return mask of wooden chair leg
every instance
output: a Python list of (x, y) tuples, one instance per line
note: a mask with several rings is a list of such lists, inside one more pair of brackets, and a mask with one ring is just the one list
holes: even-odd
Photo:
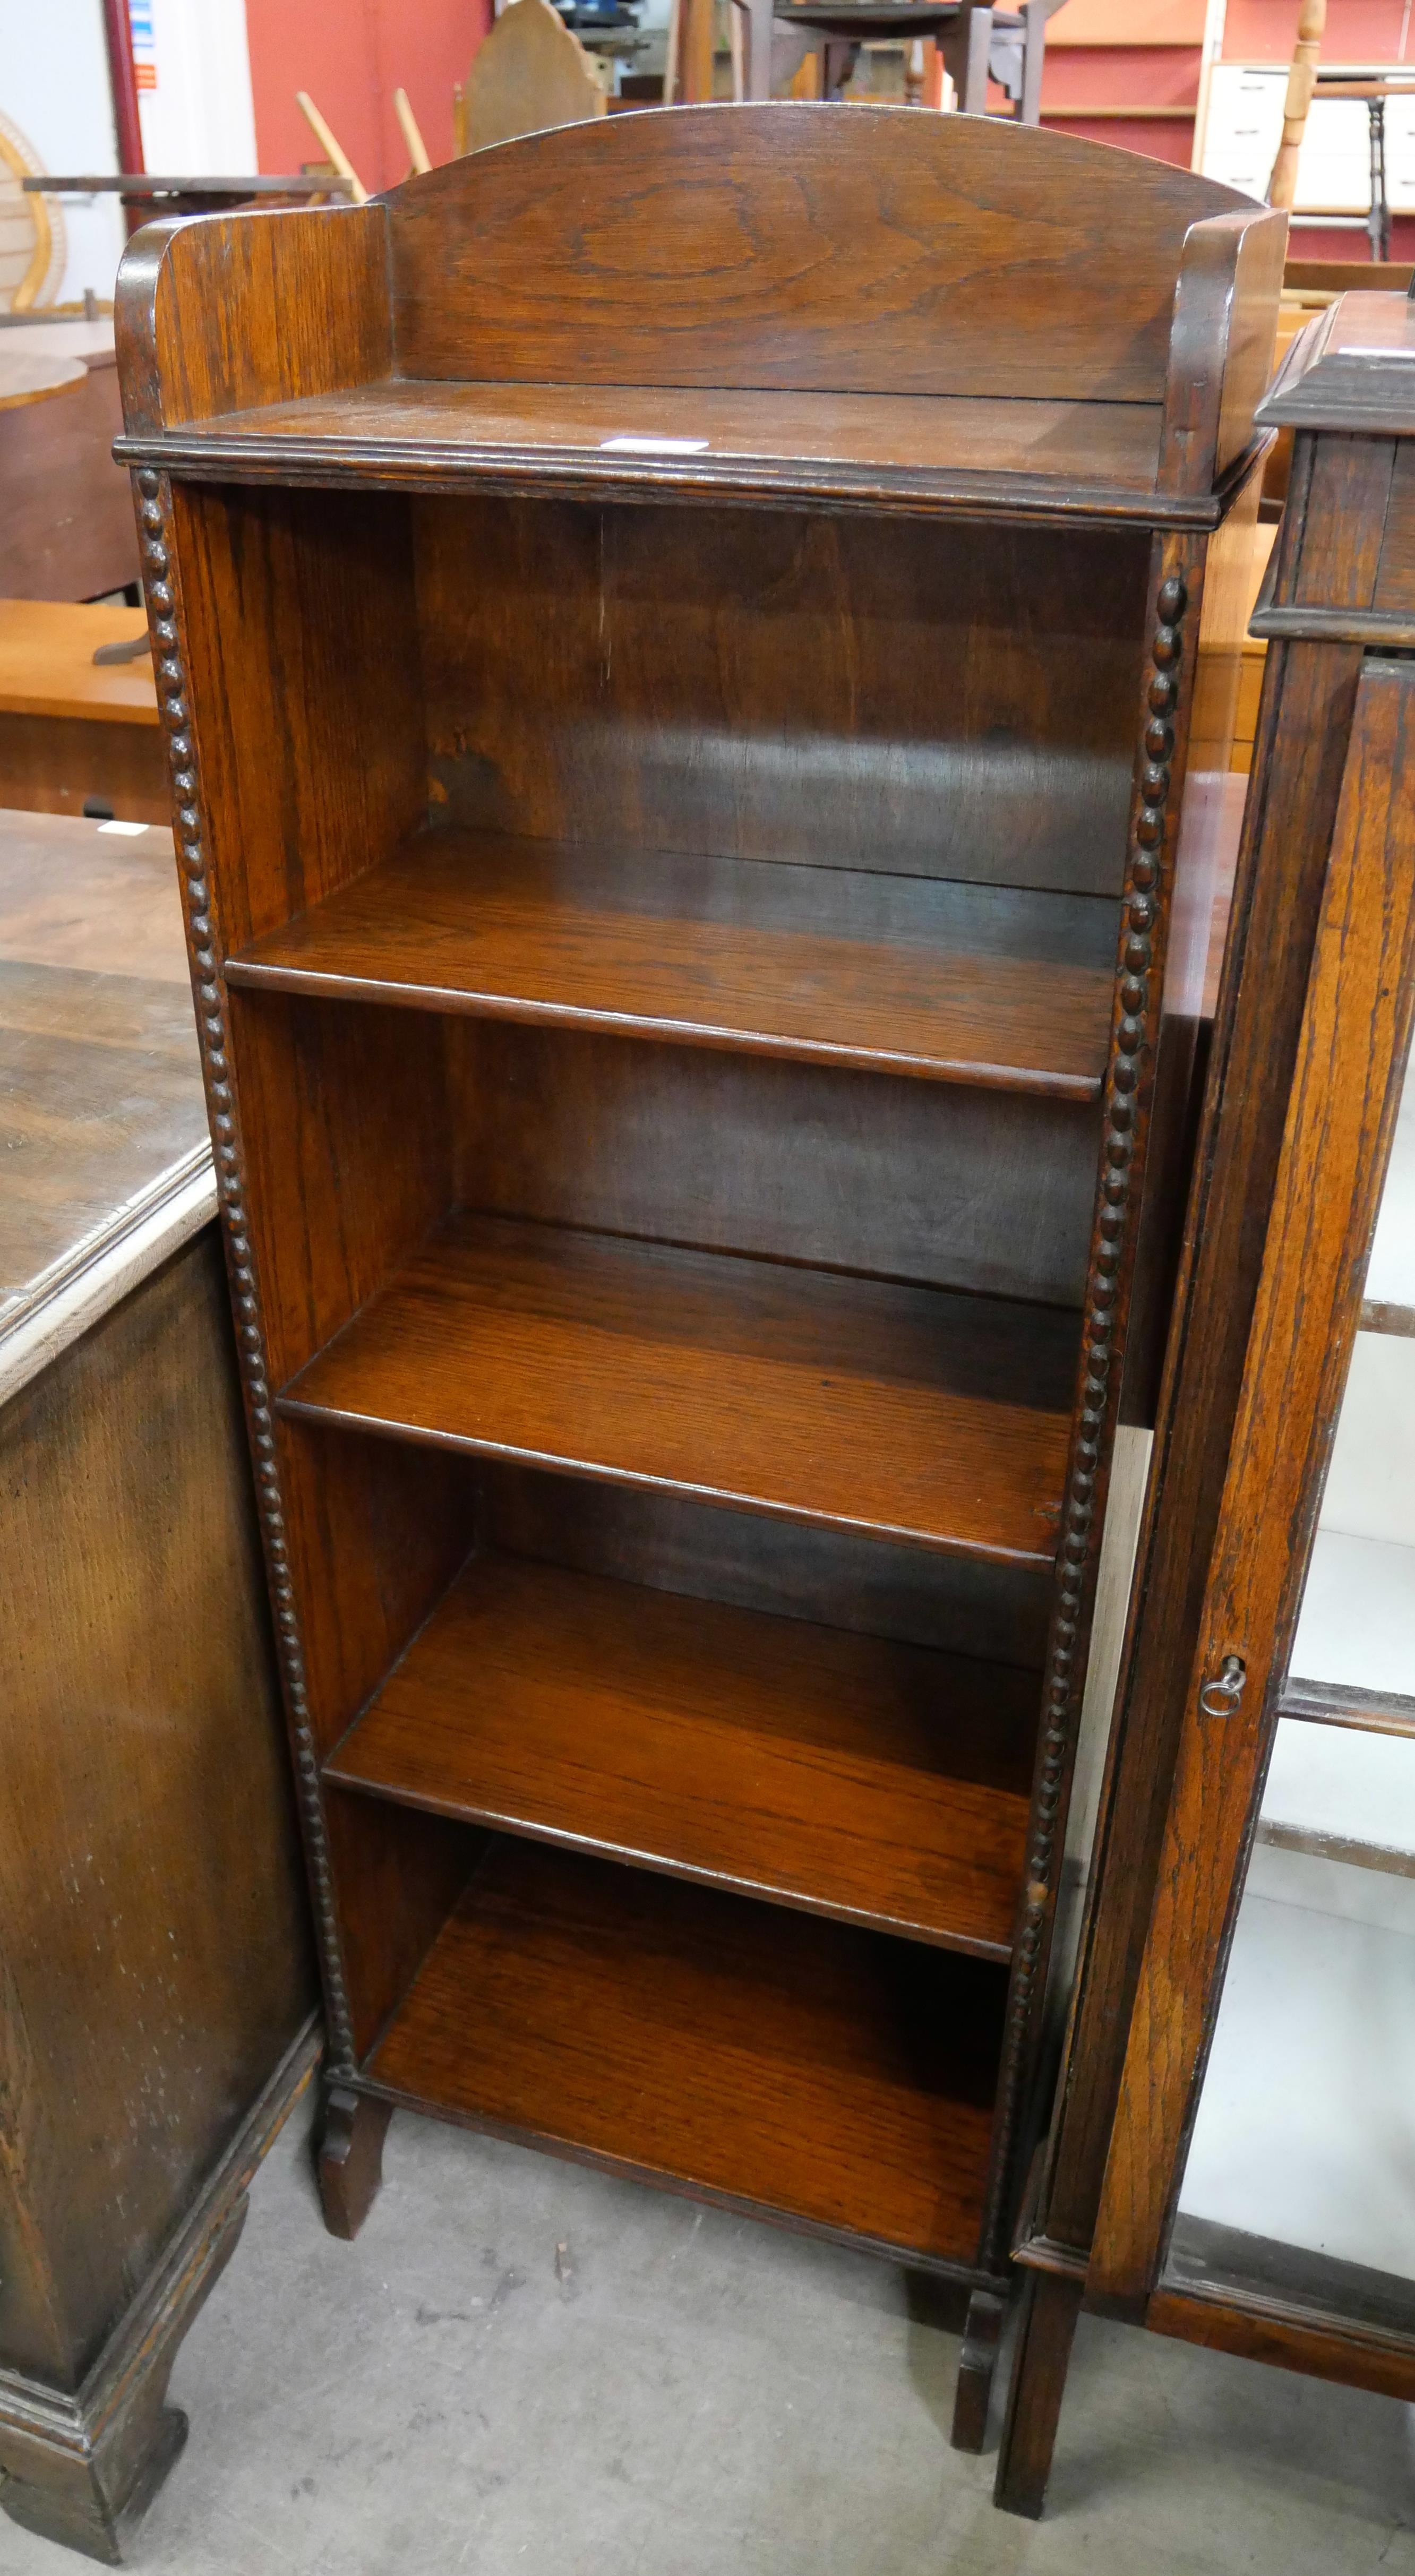
[(771, 97), (771, 59), (774, 16), (773, 0), (748, 0), (749, 24), (746, 69), (746, 97), (752, 101), (765, 101)]
[(1075, 2328), (1082, 2301), (1083, 2284), (1034, 2271), (1027, 2274), (994, 2492), (995, 2504), (1002, 2509), (1036, 2520), (1042, 2514)]
[(951, 2436), (954, 2449), (981, 2453), (985, 2440), (989, 2403), (1006, 2303), (1000, 2294), (979, 2290), (970, 2296), (965, 2324)]
[(983, 0), (969, 0), (952, 31), (941, 40), (945, 63), (955, 86), (959, 111), (980, 115), (986, 111), (989, 54), (991, 46), (993, 11)]
[(381, 2184), (383, 2145), (393, 2106), (332, 2084), (326, 2091), (324, 2118), (317, 2155), (317, 2181), (327, 2230), (347, 2242), (357, 2237)]

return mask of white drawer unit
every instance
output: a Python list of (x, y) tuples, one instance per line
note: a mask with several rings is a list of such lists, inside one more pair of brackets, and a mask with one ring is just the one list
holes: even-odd
[[(1281, 137), (1287, 73), (1285, 66), (1220, 63), (1212, 67), (1199, 165), (1203, 173), (1260, 199), (1265, 196)], [(1370, 207), (1369, 119), (1365, 101), (1316, 96), (1311, 107), (1299, 162), (1295, 209), (1364, 214)], [(1387, 201), (1393, 212), (1415, 211), (1415, 96), (1389, 98), (1385, 106)], [(1371, 77), (1379, 66), (1349, 66), (1348, 77)]]

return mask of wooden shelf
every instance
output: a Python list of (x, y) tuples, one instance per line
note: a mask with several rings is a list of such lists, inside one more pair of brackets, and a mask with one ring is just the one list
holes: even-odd
[(322, 474), (378, 487), (468, 488), (654, 490), (867, 501), (871, 507), (989, 497), (1055, 513), (1208, 524), (1217, 515), (1211, 497), (1156, 493), (1162, 413), (1160, 403), (675, 386), (431, 381), (389, 378), (304, 399), (215, 415), (150, 437), (126, 437), (117, 447), (124, 463), (149, 462), (186, 475), (284, 482)]
[(795, 1518), (871, 1530), (997, 1561), (1052, 1563), (1056, 1554), (1080, 1319), (1067, 1312), (506, 1220), (465, 1217), (438, 1234), (284, 1390), (282, 1411), (712, 1498)]
[(471, 2124), (932, 2263), (963, 2268), (976, 2262), (1007, 1979), (1000, 1968), (525, 1843), (498, 1842), (444, 1928), (364, 2072), (383, 2089)]
[(1040, 1676), (503, 1556), (473, 1562), (325, 1767), (328, 1780), (430, 1810), (562, 1843), (996, 1958), (1009, 1957), (1025, 1848)]
[(523, 838), (453, 832), (430, 834), (230, 963), (229, 980), (242, 985), (597, 1028), (1092, 1101), (1099, 1096), (1106, 1061), (1113, 991), (1114, 905), (1107, 900), (804, 865), (589, 848)]

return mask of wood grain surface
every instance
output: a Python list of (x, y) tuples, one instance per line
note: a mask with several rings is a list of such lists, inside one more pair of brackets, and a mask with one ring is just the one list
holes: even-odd
[(1080, 1307), (1099, 1137), (1099, 1112), (1072, 1103), (960, 1085), (943, 1092), (910, 1078), (843, 1069), (538, 1026), (460, 1020), (449, 1024), (448, 1116), (457, 1136), (456, 1200), (480, 1211), (854, 1271), (1053, 1306)]
[(913, 1935), (983, 1956), (1009, 1956), (1029, 1802), (1040, 1676), (494, 1555), (471, 1564), (325, 1767), (328, 1779), (419, 1806)]
[(1191, 224), (1248, 203), (1215, 183), (1033, 128), (989, 127), (867, 106), (847, 127), (817, 107), (779, 103), (616, 118), (515, 141), (417, 180), (388, 199), (399, 371), (408, 377), (763, 387), (934, 395), (960, 393), (1153, 403), (1162, 397), (1180, 249)]
[[(1415, 1008), (1415, 835), (1409, 785), (1415, 753), (1415, 694), (1408, 665), (1366, 658), (1359, 688), (1239, 1406), (1195, 1649), (1154, 1906), (1129, 2036), (1089, 2275), (1092, 2295), (1140, 2299), (1157, 2280), (1241, 1890), (1242, 1863), (1266, 1766), (1280, 1687), (1359, 1311), (1360, 1290)], [(1247, 1669), (1241, 1715), (1216, 1720), (1202, 1713), (1198, 1694), (1231, 1654)]]
[(1108, 1049), (1115, 935), (1111, 907), (1102, 901), (853, 872), (445, 832), (427, 836), (228, 965), (233, 984), (618, 1030), (1090, 1101), (1098, 1097)]
[(1237, 2300), (1230, 2291), (1221, 2298), (1201, 2298), (1163, 2287), (1148, 2300), (1144, 2322), (1150, 2329), (1189, 2342), (1295, 2372), (1384, 2394), (1408, 2406), (1415, 2401), (1415, 2352), (1408, 2337), (1383, 2336), (1325, 2318), (1280, 2311), (1268, 2303)]
[(849, 2233), (909, 2258), (966, 2268), (975, 2261), (1003, 1997), (1002, 1972), (977, 1962), (524, 1843), (500, 1842), (472, 1884), (365, 2070), (378, 2085), (475, 2125), (831, 2233)]
[(987, 1558), (1050, 1561), (1056, 1548), (1077, 1339), (1076, 1318), (1055, 1312), (494, 1220), (466, 1218), (437, 1236), (284, 1391), (281, 1411), (702, 1494), (771, 1512), (891, 1533)]
[(0, 485), (6, 500), (0, 523), (0, 597), (31, 601), (88, 602), (138, 579), (139, 553), (126, 477), (114, 462), (111, 443), (122, 425), (118, 378), (111, 354), (100, 352), (81, 362), (81, 376), (57, 397), (0, 409)]
[[(1204, 544), (1238, 489), (1217, 470), (1225, 381), (1241, 438), (1242, 262), (1198, 259), (1194, 238), (1239, 202), (1191, 176), (999, 122), (782, 107), (602, 120), (472, 155), (355, 216), (243, 217), (149, 234), (122, 288), (134, 461), (262, 1501), (321, 1924), (335, 2081), (388, 2093), (999, 2284), (1016, 2129), (1031, 2073), (1137, 1237), (1176, 1176), (1142, 1177)], [(1009, 1858), (1013, 1971), (805, 1911), (863, 1902), (949, 1935), (890, 1873), (923, 1878), (883, 1768), (934, 1769), (871, 1673), (946, 1651), (1032, 1660), (1052, 1597), (1047, 1725), (1024, 1849)], [(394, 1675), (473, 1539), (529, 1560), (496, 1726), (454, 1723), (483, 1634), (424, 1689), (445, 1625)], [(1206, 390), (1172, 489), (1155, 491), (1183, 277)], [(994, 1851), (996, 1884), (966, 1899), (1002, 1922), (1000, 1811), (962, 1838), (923, 1791), (951, 1890)], [(470, 844), (404, 846), (427, 823), (499, 850), (474, 923), (433, 879)], [(362, 1711), (370, 1743), (416, 1683), (380, 1780), (319, 1770)], [(362, 944), (355, 978), (236, 962), (259, 941), (312, 954), (332, 930)], [(878, 1795), (902, 1834), (863, 1859), (834, 1770), (844, 1740), (857, 1813)], [(642, 1582), (631, 1620), (535, 1610)], [(609, 1672), (623, 1677), (589, 1745), (572, 1718)], [(774, 1903), (683, 1883), (695, 1867), (765, 1889)], [(631, 1853), (644, 1868), (549, 1849), (548, 1834)], [(944, 1753), (948, 1811), (983, 1784)], [(727, 1643), (771, 1606), (773, 1647)], [(985, 1080), (907, 1080), (903, 1060)], [(743, 1732), (762, 1794), (741, 1794)]]
[(977, 1662), (1040, 1670), (1051, 1586), (1048, 1567), (988, 1564), (817, 1525), (771, 1519), (653, 1490), (613, 1485), (490, 1461), (476, 1461), (481, 1542), (505, 1554), (878, 1639), (890, 1639)]
[(11, 1401), (0, 1418), (0, 1490), (7, 1603), (0, 1884), (5, 2010), (0, 2015), (0, 2260), (4, 2274), (0, 2365), (75, 2388), (135, 2295), (313, 2003), (308, 1934), (254, 1528), (219, 1247), (210, 1228)]
[(129, 840), (106, 837), (92, 824), (57, 817), (0, 814), (0, 1146), (5, 1176), (0, 1198), (0, 1325), (22, 1308), (37, 1282), (106, 1231), (119, 1211), (204, 1145), (207, 1134), (169, 833), (153, 829)]
[(387, 251), (385, 212), (378, 204), (269, 212), (251, 209), (220, 217), (159, 219), (146, 225), (125, 256), (114, 318), (126, 429), (145, 432), (218, 412), (314, 394), (388, 374), (392, 354), (385, 276)]
[(142, 609), (80, 602), (0, 598), (0, 714), (121, 721), (154, 730), (160, 722), (150, 654), (145, 649), (138, 660), (115, 665), (95, 665), (92, 655), (97, 647), (141, 637), (146, 647), (146, 620)]
[(1130, 1639), (1118, 1686), (1107, 1789), (1098, 1824), (1094, 1868), (1106, 1891), (1083, 1927), (1071, 2045), (1088, 2076), (1069, 2090), (1049, 2144), (1049, 2227), (1066, 2242), (1089, 2246), (1096, 2218), (1131, 2007), (1148, 1923), (1175, 1748), (1184, 1718), (1192, 1645), (1223, 1488), (1225, 1443), (1237, 1406), (1262, 1255), (1262, 1218), (1270, 1205), (1281, 1149), (1285, 1105), (1340, 789), (1346, 736), (1361, 664), (1359, 648), (1303, 645), (1277, 647), (1268, 682), (1222, 987), (1180, 1279), (1157, 1424), (1153, 1475), (1166, 1500), (1148, 1514), (1136, 1566)]
[(927, 510), (951, 499), (989, 495), (1047, 517), (1214, 516), (1210, 500), (1154, 499), (1162, 417), (1160, 404), (818, 391), (795, 392), (701, 386), (436, 384), (392, 378), (199, 421), (131, 449), (186, 472), (265, 481), (339, 478), (385, 488), (597, 489), (678, 487), (707, 494), (784, 493)]
[(434, 813), (443, 822), (546, 839), (784, 861), (1110, 896), (1120, 893), (1133, 770), (1148, 548), (1140, 533), (880, 524), (816, 514), (465, 501), (421, 501), (411, 508), (421, 675)]
[(187, 965), (170, 829), (153, 827), (132, 835), (109, 835), (88, 819), (0, 812), (0, 960), (154, 981), (187, 989)]
[(0, 808), (82, 819), (110, 817), (162, 826), (170, 821), (172, 799), (164, 740), (152, 725), (117, 720), (0, 713)]

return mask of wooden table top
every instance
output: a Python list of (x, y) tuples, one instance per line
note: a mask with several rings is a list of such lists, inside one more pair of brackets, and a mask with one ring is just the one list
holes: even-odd
[(0, 1397), (12, 1394), (214, 1212), (215, 1196), (171, 834), (155, 826), (124, 833), (72, 818), (0, 811), (0, 1357)]
[(119, 665), (94, 665), (92, 655), (97, 646), (145, 635), (147, 621), (143, 609), (46, 600), (0, 599), (0, 713), (128, 722), (156, 727), (159, 719), (151, 656)]
[(0, 349), (0, 409), (40, 400), (66, 392), (84, 382), (88, 369), (81, 359), (50, 354), (13, 354), (6, 349)]

